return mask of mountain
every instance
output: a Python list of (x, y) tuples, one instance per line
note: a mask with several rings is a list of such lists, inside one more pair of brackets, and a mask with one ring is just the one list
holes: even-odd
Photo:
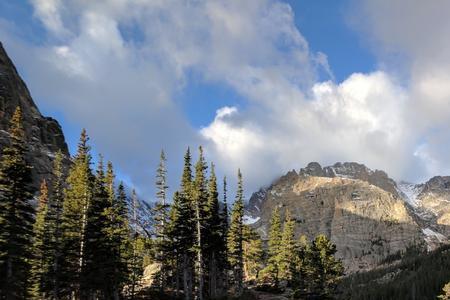
[(324, 233), (336, 244), (338, 257), (342, 259), (348, 273), (372, 269), (391, 256), (416, 245), (432, 250), (442, 243), (447, 242), (450, 226), (450, 209), (445, 205), (450, 199), (450, 177), (435, 177), (426, 183), (417, 185), (403, 182), (398, 183), (389, 177), (384, 171), (372, 170), (361, 164), (351, 162), (339, 163), (322, 168), (319, 163), (313, 162), (298, 171), (293, 170), (273, 182), (269, 187), (263, 188), (252, 195), (246, 207), (246, 222), (256, 229), (266, 240), (269, 227), (269, 221), (274, 208), (279, 207), (283, 216), (288, 209), (296, 219), (296, 235), (304, 234), (311, 239), (319, 233)]
[(66, 165), (69, 161), (69, 152), (61, 127), (57, 121), (49, 117), (43, 117), (30, 95), (30, 93), (7, 54), (0, 42), (0, 151), (11, 142), (8, 133), (9, 122), (16, 108), (20, 106), (22, 110), (24, 126), (28, 149), (27, 161), (32, 165), (33, 181), (36, 190), (43, 178), (49, 178), (52, 168), (52, 161), (57, 151), (60, 149), (66, 158)]

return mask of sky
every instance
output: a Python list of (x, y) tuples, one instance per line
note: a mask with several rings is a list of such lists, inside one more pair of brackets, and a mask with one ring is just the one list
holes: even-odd
[(18, 0), (0, 2), (0, 39), (27, 84), (36, 103), (43, 113), (60, 121), (73, 154), (81, 128), (87, 128), (95, 154), (101, 153), (115, 164), (119, 177), (149, 200), (154, 198), (154, 179), (160, 150), (164, 149), (168, 158), (169, 183), (173, 192), (178, 187), (184, 152), (190, 146), (196, 161), (198, 154), (197, 147), (202, 144), (208, 161), (213, 161), (220, 177), (226, 175), (233, 187), (238, 167), (242, 170), (247, 196), (289, 170), (298, 169), (315, 160), (325, 166), (340, 161), (357, 161), (375, 169), (385, 170), (393, 179), (420, 182), (432, 176), (450, 173), (450, 7), (450, 1), (392, 0), (289, 0), (227, 0), (101, 0)]

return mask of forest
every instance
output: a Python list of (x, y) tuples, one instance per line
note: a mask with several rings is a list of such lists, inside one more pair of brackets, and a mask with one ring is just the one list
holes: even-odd
[[(94, 171), (87, 132), (82, 130), (77, 150), (68, 167), (64, 166), (62, 153), (55, 154), (52, 176), (41, 183), (37, 198), (33, 196), (31, 169), (25, 158), (27, 147), (21, 116), (21, 109), (17, 108), (10, 122), (10, 145), (3, 149), (0, 166), (0, 299), (223, 299), (228, 298), (241, 299), (249, 288), (278, 293), (288, 290), (294, 298), (331, 297), (343, 272), (342, 263), (334, 257), (336, 248), (323, 234), (310, 241), (304, 236), (296, 240), (294, 230), (295, 222), (287, 211), (283, 221), (277, 208), (273, 213), (268, 241), (263, 241), (257, 232), (244, 223), (244, 201), (243, 176), (238, 169), (238, 184), (234, 200), (229, 210), (226, 177), (222, 182), (223, 189), (220, 194), (213, 162), (209, 166), (200, 147), (197, 162), (193, 164), (190, 149), (186, 150), (180, 186), (169, 202), (168, 195), (166, 157), (162, 150), (156, 174), (156, 201), (150, 202), (140, 200), (133, 189), (130, 194), (122, 182), (117, 183), (112, 162), (105, 163), (101, 155)], [(142, 279), (144, 268), (150, 265), (157, 266), (149, 286), (143, 286)]]

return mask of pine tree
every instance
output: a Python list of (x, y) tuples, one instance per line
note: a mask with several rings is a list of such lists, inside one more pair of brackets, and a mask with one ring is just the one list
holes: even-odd
[(196, 244), (194, 248), (196, 253), (195, 267), (196, 271), (196, 284), (197, 294), (196, 292), (197, 299), (201, 300), (204, 298), (205, 288), (205, 237), (209, 234), (206, 232), (210, 228), (205, 228), (204, 224), (206, 217), (206, 205), (208, 200), (208, 196), (206, 182), (206, 174), (207, 166), (203, 154), (202, 147), (199, 147), (199, 158), (195, 167), (195, 179), (193, 183), (193, 201), (195, 217), (194, 218), (195, 222)]
[(246, 280), (256, 280), (259, 278), (259, 274), (263, 266), (263, 259), (264, 253), (263, 248), (262, 241), (258, 233), (254, 229), (247, 225), (244, 225), (244, 229), (243, 234), (244, 237), (243, 242), (243, 246), (244, 274)]
[(4, 148), (2, 154), (0, 162), (0, 274), (0, 298), (11, 299), (23, 299), (27, 297), (27, 280), (29, 276), (29, 260), (31, 257), (31, 238), (33, 229), (34, 211), (30, 201), (32, 198), (32, 187), (31, 168), (27, 163), (25, 159), (26, 148), (25, 135), (22, 125), (22, 117), (21, 110), (18, 106), (11, 120), (9, 132), (10, 138), (10, 145)]
[(220, 281), (222, 290), (226, 293), (228, 289), (228, 272), (229, 268), (228, 261), (228, 256), (227, 241), (229, 225), (228, 223), (229, 213), (228, 215), (227, 194), (227, 185), (226, 176), (223, 179), (223, 196), (222, 209), (220, 215), (220, 238), (218, 248), (218, 260), (217, 264), (220, 271)]
[(33, 229), (33, 257), (31, 260), (31, 285), (30, 294), (33, 299), (41, 299), (46, 298), (45, 291), (45, 276), (48, 272), (48, 260), (46, 248), (49, 242), (48, 229), (46, 220), (48, 211), (48, 201), (49, 199), (47, 182), (44, 179), (41, 184), (36, 217)]
[(128, 280), (129, 275), (128, 264), (131, 248), (128, 215), (127, 198), (123, 184), (121, 182), (117, 189), (117, 197), (116, 195), (114, 182), (115, 178), (113, 164), (108, 162), (105, 180), (108, 197), (109, 206), (105, 210), (105, 214), (108, 219), (108, 223), (104, 230), (105, 230), (109, 247), (109, 261), (107, 268), (108, 277), (110, 280), (111, 297), (116, 300), (120, 298), (121, 291)]
[(111, 219), (108, 213), (112, 206), (106, 184), (106, 180), (102, 156), (100, 156), (98, 166), (94, 180), (93, 194), (87, 210), (87, 218), (85, 234), (86, 238), (84, 257), (85, 255), (85, 264), (83, 272), (83, 286), (87, 293), (95, 297), (102, 297), (108, 299), (112, 298), (111, 292), (113, 288), (113, 282), (111, 282), (111, 273), (113, 270), (112, 250), (108, 233), (108, 229), (111, 225)]
[(164, 254), (164, 248), (166, 247), (167, 239), (165, 235), (165, 227), (168, 221), (169, 216), (168, 213), (169, 206), (167, 203), (167, 180), (166, 159), (164, 151), (162, 149), (160, 156), (160, 162), (157, 169), (156, 182), (157, 193), (156, 194), (158, 201), (155, 205), (154, 210), (154, 216), (156, 240), (155, 239), (156, 255), (156, 261), (160, 263), (161, 267), (158, 276), (158, 284), (161, 291), (166, 284), (168, 273), (168, 263), (167, 258)]
[(281, 246), (282, 238), (282, 229), (280, 213), (277, 206), (272, 214), (270, 222), (269, 236), (268, 247), (268, 264), (264, 272), (269, 278), (273, 283), (275, 287), (278, 287), (280, 271), (280, 256), (282, 245)]
[(243, 227), (244, 205), (243, 185), (241, 173), (239, 169), (238, 174), (238, 185), (236, 197), (231, 214), (231, 222), (228, 233), (228, 256), (230, 267), (233, 272), (233, 281), (235, 286), (236, 294), (239, 298), (243, 291)]
[[(112, 216), (113, 216), (110, 230), (110, 237), (112, 246), (113, 266), (114, 266), (113, 273), (113, 296), (115, 300), (119, 298), (120, 292), (127, 283), (130, 273), (128, 265), (131, 256), (130, 249), (131, 251), (130, 230), (128, 216), (127, 198), (122, 181), (117, 188), (117, 197), (114, 197), (114, 201), (112, 207)], [(112, 171), (112, 164), (111, 169)]]
[(334, 256), (336, 252), (336, 247), (326, 236), (321, 234), (316, 237), (311, 246), (311, 271), (310, 278), (312, 285), (312, 292), (324, 298), (332, 296), (337, 284), (339, 277), (343, 275), (343, 267), (341, 261), (336, 259)]
[(280, 275), (280, 279), (284, 280), (291, 284), (292, 282), (293, 273), (295, 268), (296, 245), (295, 236), (295, 221), (292, 219), (289, 210), (286, 213), (281, 243), (280, 252), (280, 263), (279, 267)]
[(61, 151), (57, 151), (53, 165), (53, 173), (52, 192), (49, 199), (47, 216), (46, 219), (46, 226), (50, 237), (48, 243), (46, 257), (48, 257), (50, 267), (46, 271), (45, 276), (47, 283), (44, 287), (44, 292), (48, 295), (52, 295), (52, 299), (58, 299), (60, 295), (61, 272), (60, 272), (62, 244), (62, 236), (61, 223), (64, 195), (64, 186), (65, 182), (62, 164), (63, 159), (63, 155)]
[(221, 238), (221, 221), (219, 211), (219, 205), (217, 185), (217, 179), (215, 173), (215, 167), (213, 163), (211, 163), (210, 177), (208, 183), (208, 198), (205, 213), (206, 216), (205, 225), (206, 232), (205, 237), (206, 259), (208, 271), (209, 296), (212, 298), (216, 298), (220, 278), (219, 273), (219, 259), (222, 241)]
[(184, 157), (184, 165), (179, 196), (180, 208), (180, 215), (178, 219), (178, 224), (176, 224), (178, 238), (182, 245), (180, 251), (182, 254), (181, 262), (183, 273), (183, 287), (185, 298), (187, 300), (191, 299), (193, 287), (193, 268), (192, 263), (193, 259), (196, 227), (195, 226), (195, 212), (193, 200), (193, 181), (190, 149), (188, 148)]
[(132, 221), (132, 225), (133, 231), (132, 236), (131, 271), (130, 281), (131, 287), (131, 299), (134, 299), (136, 292), (137, 285), (139, 281), (140, 275), (142, 271), (142, 258), (140, 254), (140, 240), (138, 231), (139, 217), (138, 213), (139, 205), (137, 195), (134, 189), (132, 191), (131, 201)]
[[(172, 276), (174, 280), (173, 284), (176, 294), (178, 295), (180, 288), (180, 280), (183, 269), (183, 257), (185, 252), (187, 251), (184, 239), (189, 238), (190, 235), (189, 228), (186, 223), (182, 223), (185, 215), (187, 207), (185, 206), (186, 200), (185, 202), (178, 191), (174, 193), (174, 195), (169, 216), (169, 222), (165, 228), (168, 239), (165, 249), (165, 254), (172, 262), (173, 273)], [(183, 275), (184, 282), (186, 280)]]
[(313, 271), (311, 264), (311, 246), (306, 236), (305, 235), (301, 235), (297, 243), (293, 265), (295, 266), (292, 272), (292, 282), (291, 284), (294, 291), (294, 298), (298, 298), (302, 299), (307, 296), (311, 286), (309, 278)]
[(83, 129), (81, 134), (77, 152), (67, 178), (67, 187), (65, 191), (65, 198), (63, 206), (62, 224), (61, 225), (63, 232), (63, 247), (61, 256), (63, 259), (61, 272), (64, 274), (64, 284), (62, 287), (69, 295), (67, 296), (81, 297), (81, 275), (85, 268), (86, 244), (86, 230), (88, 218), (87, 214), (93, 197), (93, 192), (94, 188), (93, 184), (95, 180), (90, 167), (91, 163), (90, 148), (88, 145), (88, 137), (86, 131)]
[(449, 300), (450, 298), (450, 283), (446, 283), (448, 284), (445, 284), (442, 290), (442, 294), (438, 296), (438, 299), (443, 300)]

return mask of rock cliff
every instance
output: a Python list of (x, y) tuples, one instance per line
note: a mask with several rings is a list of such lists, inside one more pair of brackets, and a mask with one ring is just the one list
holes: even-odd
[(57, 121), (51, 118), (42, 116), (30, 95), (30, 93), (7, 54), (0, 42), (0, 152), (10, 142), (8, 133), (9, 121), (16, 108), (20, 106), (23, 113), (23, 119), (28, 149), (28, 153), (27, 158), (32, 167), (34, 185), (37, 189), (42, 178), (47, 178), (51, 172), (52, 168), (52, 161), (56, 152), (60, 149), (66, 157), (66, 162), (68, 163), (69, 154), (67, 145), (61, 128)]
[(326, 234), (337, 246), (337, 254), (342, 260), (348, 272), (374, 268), (390, 255), (414, 245), (428, 246), (430, 250), (447, 240), (450, 217), (450, 209), (445, 206), (443, 201), (450, 201), (450, 177), (434, 179), (422, 185), (409, 185), (409, 189), (415, 189), (420, 203), (412, 207), (411, 192), (405, 189), (405, 183), (398, 184), (383, 171), (371, 170), (363, 165), (355, 163), (338, 163), (332, 166), (322, 168), (319, 163), (311, 163), (304, 168), (300, 169), (298, 173), (294, 170), (289, 172), (269, 186), (253, 194), (246, 208), (246, 222), (258, 230), (262, 237), (266, 240), (271, 215), (275, 206), (279, 207), (283, 216), (288, 209), (296, 219), (296, 235), (306, 234), (310, 239), (320, 233)]

